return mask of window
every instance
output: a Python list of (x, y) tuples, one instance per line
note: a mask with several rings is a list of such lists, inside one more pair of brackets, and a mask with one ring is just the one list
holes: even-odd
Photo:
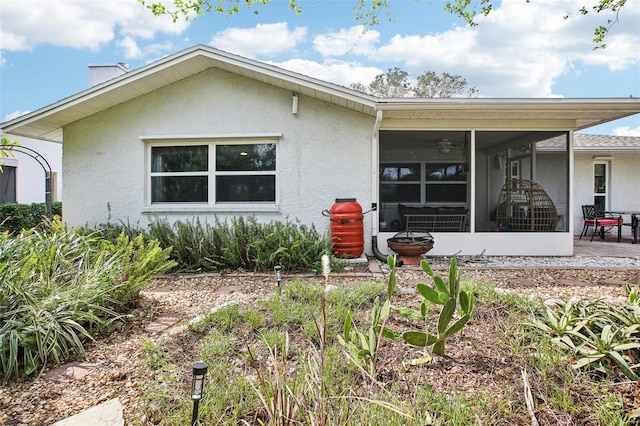
[(150, 199), (152, 204), (167, 203), (185, 203), (210, 205), (220, 203), (276, 203), (276, 143), (223, 143), (209, 142), (179, 145), (155, 144), (150, 146)]
[(159, 146), (151, 148), (151, 203), (179, 202), (208, 202), (208, 183), (209, 179), (208, 166), (208, 145), (199, 145), (195, 146)]
[(467, 172), (468, 168), (465, 163), (426, 163), (426, 172), (425, 176), (426, 186), (426, 202), (465, 203), (467, 196)]
[(467, 177), (468, 165), (464, 163), (456, 163), (444, 162), (434, 163), (427, 162), (423, 163), (380, 164), (380, 200), (384, 203), (400, 203), (404, 202), (419, 203), (466, 203), (467, 197)]
[(3, 164), (0, 174), (0, 204), (5, 203), (16, 202), (16, 167), (8, 166)]
[(421, 166), (419, 162), (414, 164), (382, 164), (380, 174), (381, 189), (380, 190), (380, 198), (382, 202), (415, 202), (420, 200), (421, 186)]
[(276, 162), (275, 144), (230, 145), (217, 145), (216, 150), (216, 186), (217, 202), (275, 202), (276, 182), (275, 176)]
[(608, 174), (607, 170), (608, 162), (600, 162), (598, 163), (594, 163), (594, 181), (594, 204), (602, 207), (603, 212), (607, 210), (607, 203), (608, 187), (607, 182)]
[(511, 181), (519, 180), (520, 178), (520, 160), (513, 160), (512, 162), (511, 160), (510, 171), (510, 177)]

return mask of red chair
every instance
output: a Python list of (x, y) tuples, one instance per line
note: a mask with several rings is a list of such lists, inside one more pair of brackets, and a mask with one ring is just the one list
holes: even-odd
[(583, 205), (582, 207), (584, 222), (583, 229), (580, 235), (580, 240), (584, 234), (585, 236), (589, 226), (593, 226), (594, 230), (591, 236), (591, 241), (592, 241), (599, 228), (600, 234), (600, 239), (604, 241), (605, 228), (618, 227), (617, 242), (620, 242), (621, 238), (621, 232), (623, 221), (622, 217), (614, 217), (607, 212), (603, 211), (601, 207), (597, 205)]

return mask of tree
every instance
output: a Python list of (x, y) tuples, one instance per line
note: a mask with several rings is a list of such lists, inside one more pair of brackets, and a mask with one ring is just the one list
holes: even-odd
[(448, 98), (465, 94), (469, 97), (477, 96), (478, 90), (474, 87), (467, 89), (467, 81), (459, 75), (452, 75), (448, 73), (443, 73), (441, 77), (432, 71), (426, 71), (416, 79), (415, 86), (410, 83), (408, 72), (397, 67), (393, 68), (389, 68), (387, 72), (376, 76), (372, 82), (367, 85), (360, 83), (355, 83), (350, 86), (353, 89), (379, 97), (416, 97), (439, 98)]
[[(145, 0), (136, 0), (144, 5), (156, 16), (163, 15), (170, 15), (174, 22), (182, 18), (188, 21), (210, 12), (220, 13), (226, 15), (233, 15), (240, 12), (243, 3), (247, 9), (253, 9), (253, 13), (258, 14), (257, 6), (267, 6), (272, 0), (172, 0), (174, 8), (167, 8), (161, 1)], [(615, 13), (615, 19), (607, 19), (606, 25), (601, 25), (595, 28), (593, 42), (596, 43), (596, 48), (606, 48), (604, 40), (610, 29), (618, 20), (620, 10), (626, 4), (627, 0), (583, 0), (593, 3), (589, 6), (583, 6), (577, 10), (577, 15), (586, 15), (592, 13), (611, 12)], [(354, 18), (356, 22), (367, 27), (377, 26), (380, 22), (378, 17), (382, 12), (389, 21), (393, 20), (390, 11), (390, 0), (352, 0), (354, 4)], [(452, 0), (444, 3), (444, 10), (461, 18), (471, 26), (477, 25), (474, 19), (478, 14), (487, 15), (493, 10), (493, 3), (499, 0)], [(302, 0), (288, 0), (287, 7), (296, 14), (300, 14), (302, 10)], [(522, 0), (528, 3), (532, 0)], [(417, 3), (422, 0), (413, 0)], [(563, 19), (569, 19), (568, 15)]]
[[(448, 98), (463, 94), (467, 86), (467, 81), (461, 75), (454, 75), (444, 72), (439, 78), (434, 71), (427, 71), (418, 77), (414, 90), (415, 96), (419, 97), (438, 98)], [(467, 97), (473, 97), (478, 95), (478, 88), (472, 87), (467, 90)]]
[(359, 83), (353, 84), (351, 88), (379, 97), (407, 97), (412, 89), (409, 80), (409, 73), (397, 67), (393, 68), (389, 68), (387, 72), (376, 76), (373, 81), (366, 86)]
[(7, 138), (3, 136), (0, 139), (0, 174), (3, 170), (3, 163), (2, 158), (14, 157), (13, 152), (10, 151), (13, 146), (19, 146), (19, 141), (11, 141)]

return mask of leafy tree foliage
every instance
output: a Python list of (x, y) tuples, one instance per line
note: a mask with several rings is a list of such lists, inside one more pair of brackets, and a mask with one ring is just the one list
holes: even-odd
[[(220, 13), (229, 16), (240, 12), (243, 4), (248, 9), (252, 9), (255, 14), (260, 13), (256, 7), (265, 6), (271, 3), (271, 0), (173, 0), (173, 7), (168, 7), (160, 1), (148, 0), (136, 0), (144, 5), (155, 15), (170, 15), (175, 22), (182, 18), (188, 21), (210, 12)], [(610, 29), (618, 20), (620, 9), (626, 4), (627, 0), (583, 0), (592, 4), (583, 6), (577, 11), (577, 15), (585, 15), (592, 13), (611, 12), (615, 13), (615, 18), (607, 19), (606, 25), (600, 25), (595, 28), (593, 41), (598, 49), (606, 47), (604, 40)], [(393, 21), (390, 11), (390, 0), (353, 0), (354, 20), (366, 27), (377, 26), (380, 22), (378, 18), (382, 13), (389, 21)], [(444, 3), (444, 10), (461, 18), (471, 26), (476, 26), (474, 19), (479, 14), (486, 16), (493, 10), (493, 5), (497, 0), (451, 0)], [(288, 0), (287, 7), (296, 14), (300, 14), (302, 10), (302, 0)], [(414, 0), (416, 4), (422, 0)], [(528, 3), (532, 0), (522, 0)], [(569, 19), (568, 15), (563, 19)]]
[(448, 98), (465, 95), (469, 97), (477, 96), (478, 91), (475, 87), (467, 88), (467, 81), (461, 75), (453, 75), (445, 72), (440, 77), (433, 71), (427, 71), (417, 77), (415, 84), (411, 84), (409, 73), (397, 67), (393, 68), (389, 68), (387, 72), (376, 76), (372, 82), (367, 85), (360, 83), (355, 83), (351, 85), (353, 89), (379, 97), (392, 97), (390, 98), (406, 97)]
[(478, 88), (472, 87), (467, 89), (467, 81), (459, 75), (452, 75), (445, 72), (439, 77), (434, 71), (428, 71), (418, 76), (414, 91), (415, 95), (419, 97), (440, 98), (446, 98), (464, 94), (466, 89), (468, 97), (478, 96)]
[(13, 157), (13, 153), (11, 151), (12, 146), (17, 146), (20, 144), (16, 141), (11, 141), (4, 136), (0, 138), (0, 174), (3, 170), (2, 165), (2, 158)]
[(376, 76), (372, 82), (367, 85), (356, 83), (352, 84), (353, 89), (379, 97), (404, 97), (411, 96), (412, 88), (409, 79), (409, 73), (397, 67), (393, 68), (389, 68), (387, 72)]

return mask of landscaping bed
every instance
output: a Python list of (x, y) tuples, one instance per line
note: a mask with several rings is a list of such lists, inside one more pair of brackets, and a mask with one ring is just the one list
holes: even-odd
[[(141, 293), (138, 308), (124, 321), (114, 324), (109, 333), (87, 346), (88, 375), (74, 380), (60, 380), (60, 376), (31, 378), (11, 382), (0, 388), (0, 425), (48, 425), (108, 400), (118, 397), (123, 406), (126, 424), (170, 424), (163, 410), (167, 401), (188, 399), (192, 363), (201, 359), (201, 335), (180, 327), (186, 322), (221, 306), (238, 303), (244, 306), (254, 306), (277, 290), (274, 277), (267, 274), (205, 274), (166, 276), (155, 280)], [(461, 334), (457, 334), (448, 341), (446, 356), (433, 358), (428, 364), (411, 368), (414, 374), (407, 376), (402, 362), (420, 355), (421, 350), (407, 346), (398, 340), (384, 340), (378, 363), (378, 379), (381, 387), (410, 398), (418, 386), (428, 386), (432, 391), (441, 393), (445, 401), (454, 402), (483, 395), (513, 393), (515, 401), (521, 401), (522, 407), (496, 407), (496, 413), (479, 422), (483, 424), (531, 423), (522, 398), (523, 380), (520, 352), (536, 350), (523, 342), (523, 348), (508, 348), (501, 339), (507, 314), (497, 306), (477, 306), (474, 317)], [(636, 269), (525, 268), (505, 269), (463, 266), (462, 277), (494, 283), (498, 288), (529, 296), (540, 301), (567, 300), (573, 298), (606, 299), (614, 303), (625, 299), (623, 283), (640, 284), (640, 271)], [(563, 412), (550, 409), (544, 400), (547, 392), (535, 387), (540, 381), (530, 370), (528, 376), (539, 404), (535, 414), (540, 425), (570, 424), (601, 425), (595, 414), (586, 417), (583, 410), (575, 414), (569, 409)], [(417, 304), (419, 297), (414, 291), (416, 282), (431, 282), (418, 268), (398, 268), (397, 279), (399, 290), (394, 302), (406, 305)], [(597, 397), (597, 386), (578, 378), (574, 383), (564, 383), (559, 375), (557, 387), (570, 386), (575, 403), (585, 404)], [(640, 392), (636, 384), (607, 385), (607, 390), (620, 396), (625, 411), (640, 406)], [(163, 387), (167, 372), (160, 368), (151, 368), (152, 355), (159, 347), (163, 353), (157, 355), (169, 360), (179, 373), (176, 387)], [(330, 276), (328, 282), (334, 285), (355, 287), (372, 279), (348, 272)], [(159, 333), (147, 328), (155, 320), (167, 314), (183, 317), (183, 322)], [(400, 329), (407, 326), (402, 319), (394, 317), (391, 326)], [(304, 280), (323, 286), (324, 278), (305, 276)], [(287, 287), (294, 277), (284, 277), (283, 286)], [(500, 418), (500, 411), (512, 413), (509, 418)]]

